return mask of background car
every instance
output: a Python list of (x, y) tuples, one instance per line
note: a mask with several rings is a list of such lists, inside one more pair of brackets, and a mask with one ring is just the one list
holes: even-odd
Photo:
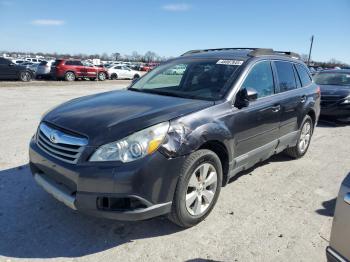
[(343, 261), (350, 261), (350, 172), (343, 181), (338, 195), (334, 216), (329, 246), (326, 251), (327, 257), (328, 262)]
[(35, 74), (32, 70), (24, 66), (18, 65), (7, 59), (3, 58), (0, 57), (0, 79), (9, 80), (15, 80), (15, 79), (27, 82), (34, 78)]
[(37, 69), (39, 65), (39, 63), (27, 62), (29, 61), (25, 62), (24, 62), (19, 65), (24, 66), (29, 69), (30, 69), (34, 72), (36, 73)]
[(350, 70), (327, 70), (318, 73), (314, 77), (315, 83), (319, 85), (321, 89), (321, 116), (328, 118), (332, 118), (335, 120), (350, 120)]
[(37, 66), (36, 75), (37, 78), (46, 78), (50, 77), (51, 67), (55, 60), (51, 60), (49, 61), (43, 61)]
[(104, 81), (108, 77), (108, 73), (104, 67), (88, 66), (84, 65), (80, 60), (56, 60), (52, 65), (50, 75), (55, 79), (64, 79), (67, 81), (73, 81), (77, 79), (89, 78), (91, 80), (96, 80), (97, 77), (99, 81)]
[(128, 67), (124, 65), (118, 65), (108, 68), (108, 72), (110, 79), (114, 79), (112, 80), (119, 79), (135, 79), (140, 77), (140, 73), (137, 71), (133, 70)]

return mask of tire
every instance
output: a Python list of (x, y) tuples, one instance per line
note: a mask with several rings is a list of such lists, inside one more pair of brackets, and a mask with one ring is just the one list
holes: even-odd
[[(175, 192), (171, 212), (168, 217), (173, 223), (185, 228), (191, 227), (199, 223), (207, 217), (215, 205), (220, 193), (222, 182), (222, 166), (219, 157), (214, 152), (204, 149), (192, 153), (186, 160), (181, 170), (180, 175)], [(214, 174), (216, 171), (216, 181), (214, 181)], [(202, 174), (202, 181), (199, 181)], [(206, 181), (207, 187), (205, 184)]]
[(299, 131), (297, 142), (296, 146), (288, 148), (285, 151), (286, 154), (291, 157), (295, 159), (297, 159), (303, 157), (306, 153), (309, 147), (311, 140), (313, 132), (313, 127), (314, 129), (312, 118), (308, 115), (307, 114), (304, 118)]
[(106, 80), (107, 76), (106, 73), (102, 72), (101, 71), (98, 75), (98, 80), (102, 81)]
[(74, 72), (68, 71), (70, 72), (66, 72), (64, 78), (66, 81), (74, 81), (76, 80), (76, 76), (75, 76)]
[(28, 82), (32, 80), (32, 74), (30, 72), (26, 71), (21, 71), (23, 72), (20, 72), (19, 76), (19, 80), (23, 82)]
[(133, 78), (133, 79), (137, 79), (141, 77), (140, 76), (139, 74), (135, 74)]
[(115, 73), (113, 73), (110, 78), (113, 80), (117, 80), (118, 79), (118, 75)]
[(90, 78), (90, 81), (95, 81), (97, 79), (95, 78)]

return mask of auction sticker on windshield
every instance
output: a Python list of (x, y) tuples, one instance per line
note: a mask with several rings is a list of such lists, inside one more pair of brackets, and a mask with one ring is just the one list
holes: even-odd
[(243, 61), (237, 60), (218, 60), (216, 64), (229, 65), (242, 65), (243, 63)]

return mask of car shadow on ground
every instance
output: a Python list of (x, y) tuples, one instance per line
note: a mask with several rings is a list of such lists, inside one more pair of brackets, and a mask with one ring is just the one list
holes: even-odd
[(269, 157), (271, 158), (268, 159), (263, 161), (256, 164), (252, 167), (238, 173), (230, 179), (228, 183), (231, 183), (235, 181), (244, 176), (248, 175), (252, 175), (253, 171), (258, 168), (262, 166), (264, 166), (274, 162), (280, 162), (293, 161), (294, 159), (285, 154), (281, 153)]
[(350, 122), (346, 122), (337, 120), (321, 119), (323, 118), (319, 119), (317, 126), (317, 128), (321, 128), (338, 127), (344, 127), (350, 125)]
[(324, 208), (321, 208), (315, 211), (316, 213), (320, 215), (325, 216), (333, 217), (334, 215), (336, 203), (336, 198), (335, 198), (322, 202), (322, 207)]
[(130, 242), (145, 238), (149, 238), (176, 233), (181, 229), (162, 217), (145, 221), (135, 222), (122, 222), (97, 218), (89, 217), (72, 210), (55, 200), (35, 184), (27, 165), (0, 171), (0, 256), (12, 258), (52, 258), (65, 257), (74, 258), (96, 253)]

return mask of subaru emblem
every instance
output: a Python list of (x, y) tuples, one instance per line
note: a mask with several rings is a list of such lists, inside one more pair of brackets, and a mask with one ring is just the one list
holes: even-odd
[(57, 132), (53, 131), (52, 133), (51, 131), (49, 138), (52, 143), (58, 143), (58, 136)]

